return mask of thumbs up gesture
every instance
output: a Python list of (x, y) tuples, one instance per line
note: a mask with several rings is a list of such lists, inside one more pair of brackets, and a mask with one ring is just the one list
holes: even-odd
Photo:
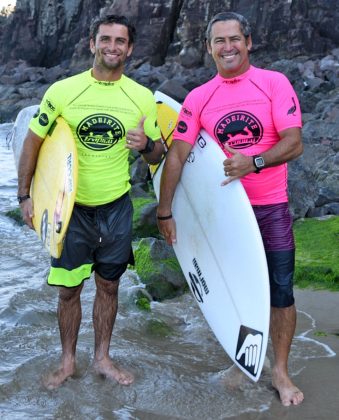
[(132, 129), (129, 129), (126, 134), (126, 148), (131, 149), (133, 149), (139, 151), (145, 149), (147, 142), (147, 138), (144, 131), (144, 123), (146, 119), (146, 116), (142, 116), (136, 128)]
[(226, 152), (228, 157), (224, 160), (223, 164), (224, 168), (224, 171), (226, 178), (221, 185), (224, 186), (228, 184), (234, 180), (243, 177), (249, 173), (253, 172), (253, 160), (251, 156), (247, 156), (230, 147), (230, 146), (225, 143), (223, 147)]

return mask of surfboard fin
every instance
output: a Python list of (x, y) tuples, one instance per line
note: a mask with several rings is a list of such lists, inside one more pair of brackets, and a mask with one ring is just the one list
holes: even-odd
[(55, 229), (56, 233), (60, 234), (59, 233), (61, 232), (62, 228), (62, 221), (58, 221), (60, 222), (57, 222), (56, 227), (56, 231)]

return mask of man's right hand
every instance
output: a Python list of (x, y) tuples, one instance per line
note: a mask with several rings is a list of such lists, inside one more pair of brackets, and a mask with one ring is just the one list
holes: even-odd
[(157, 219), (157, 222), (158, 228), (160, 232), (164, 237), (167, 243), (167, 244), (172, 245), (177, 242), (176, 241), (176, 228), (175, 219), (171, 218), (167, 220), (161, 220)]
[(34, 229), (33, 222), (32, 224), (33, 210), (33, 203), (31, 198), (29, 198), (21, 203), (20, 205), (23, 221), (32, 229)]

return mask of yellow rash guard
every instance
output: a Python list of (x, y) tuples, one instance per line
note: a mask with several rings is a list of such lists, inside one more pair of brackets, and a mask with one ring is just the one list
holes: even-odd
[(147, 136), (154, 140), (160, 139), (160, 132), (156, 122), (156, 105), (151, 91), (124, 75), (116, 82), (102, 82), (92, 78), (91, 69), (82, 73), (54, 83), (46, 92), (43, 98), (38, 112), (31, 120), (29, 128), (41, 138), (45, 138), (54, 121), (58, 116), (62, 116), (70, 126), (77, 146), (79, 162), (78, 188), (75, 202), (89, 206), (95, 206), (114, 201), (130, 189), (129, 177), (129, 165), (128, 161), (129, 149), (125, 148), (126, 140), (125, 134), (129, 129), (136, 128), (141, 118), (145, 115), (144, 129)]

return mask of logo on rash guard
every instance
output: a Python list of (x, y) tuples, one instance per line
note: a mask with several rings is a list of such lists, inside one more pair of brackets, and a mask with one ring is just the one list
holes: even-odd
[(184, 107), (183, 106), (182, 111), (187, 117), (192, 117), (192, 113), (188, 108)]
[(106, 114), (96, 114), (88, 117), (81, 121), (77, 129), (77, 135), (82, 144), (87, 148), (96, 151), (101, 151), (109, 149), (114, 146), (117, 142), (123, 138), (125, 134), (125, 130), (122, 124), (118, 119)]
[(54, 105), (47, 99), (46, 100), (46, 104), (48, 108), (49, 111), (54, 112), (55, 112), (55, 108), (56, 109)]
[(261, 122), (252, 114), (246, 111), (236, 111), (223, 116), (218, 122), (215, 127), (214, 133), (216, 138), (223, 144), (226, 143), (231, 147), (237, 149), (247, 148), (260, 142), (263, 134), (263, 130)]
[(47, 126), (49, 123), (49, 119), (46, 113), (42, 113), (39, 118), (39, 124), (42, 126)]
[(177, 125), (177, 128), (178, 132), (183, 133), (185, 133), (187, 130), (187, 124), (183, 121), (179, 121)]

